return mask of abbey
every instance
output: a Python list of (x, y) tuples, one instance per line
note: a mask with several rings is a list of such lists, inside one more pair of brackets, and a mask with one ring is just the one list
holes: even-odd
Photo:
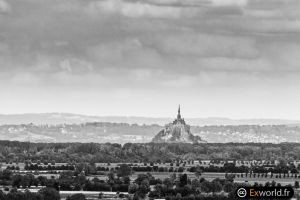
[(166, 125), (165, 125), (164, 129), (159, 132), (153, 139), (152, 142), (157, 143), (203, 143), (203, 142), (199, 136), (195, 136), (191, 133), (190, 128), (190, 127), (181, 116), (181, 114), (180, 105), (179, 105), (177, 117), (173, 122)]

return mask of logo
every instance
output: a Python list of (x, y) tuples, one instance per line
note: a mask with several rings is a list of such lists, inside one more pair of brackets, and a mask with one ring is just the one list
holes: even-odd
[(237, 197), (247, 199), (272, 199), (276, 198), (277, 199), (289, 199), (293, 197), (294, 195), (294, 191), (292, 187), (242, 187), (238, 189), (237, 188), (236, 193)]
[(241, 188), (237, 190), (237, 196), (241, 198), (242, 198), (246, 197), (247, 193), (246, 189), (242, 188)]

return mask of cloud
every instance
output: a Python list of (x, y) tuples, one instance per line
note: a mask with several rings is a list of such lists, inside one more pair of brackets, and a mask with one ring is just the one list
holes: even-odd
[(10, 4), (9, 4), (4, 0), (0, 0), (0, 14), (3, 13), (7, 13), (11, 11), (11, 7)]
[[(299, 77), (300, 71), (298, 60), (300, 49), (300, 4), (298, 0), (182, 0), (95, 0), (91, 1), (81, 0), (36, 0), (11, 2), (6, 0), (0, 0), (0, 12), (10, 12), (0, 18), (0, 89), (6, 91), (6, 106), (0, 106), (0, 110), (11, 108), (30, 108), (25, 105), (15, 107), (10, 103), (9, 95), (18, 99), (28, 93), (28, 101), (33, 105), (51, 100), (54, 106), (58, 105), (62, 110), (66, 107), (73, 109), (82, 108), (79, 103), (63, 104), (61, 99), (56, 99), (58, 90), (62, 99), (68, 99), (70, 103), (75, 99), (83, 99), (91, 105), (93, 113), (99, 103), (109, 105), (114, 102), (115, 113), (120, 114), (122, 96), (126, 96), (124, 103), (135, 107), (136, 99), (142, 98), (140, 108), (147, 107), (145, 103), (154, 104), (153, 97), (157, 97), (159, 103), (166, 105), (178, 98), (202, 109), (213, 107), (213, 100), (222, 110), (223, 100), (231, 103), (234, 98), (245, 104), (258, 101), (251, 94), (280, 93), (287, 88), (296, 94), (300, 89)], [(298, 96), (290, 94), (288, 99), (299, 100)], [(38, 109), (31, 106), (33, 110), (44, 110), (42, 105)], [(272, 96), (277, 105), (281, 103)], [(208, 116), (211, 109), (207, 109)]]
[(242, 6), (242, 7), (247, 5), (248, 4), (248, 0), (210, 0), (212, 1), (212, 5), (215, 6)]
[(93, 13), (98, 13), (102, 11), (108, 12), (109, 13), (118, 14), (122, 15), (126, 17), (134, 17), (132, 18), (139, 17), (162, 18), (176, 18), (180, 17), (181, 10), (179, 7), (165, 6), (161, 6), (144, 3), (140, 1), (130, 2), (132, 1), (116, 0), (106, 0), (102, 1), (95, 1), (90, 3), (87, 10)]
[(188, 33), (183, 33), (181, 34), (175, 34), (171, 36), (164, 36), (165, 39), (159, 38), (158, 42), (164, 52), (170, 54), (178, 55), (182, 55), (206, 57), (219, 57), (242, 58), (254, 58), (258, 55), (258, 51), (256, 47), (255, 40), (248, 37), (244, 37), (234, 36), (236, 37), (213, 34), (215, 35), (202, 34)]
[(9, 83), (13, 84), (11, 85), (22, 86), (28, 85), (31, 86), (36, 86), (42, 83), (42, 79), (34, 74), (30, 72), (18, 72), (18, 73), (13, 75), (10, 80)]
[(60, 62), (60, 65), (61, 69), (65, 70), (69, 72), (72, 72), (72, 69), (70, 65), (70, 61), (68, 60), (64, 60)]
[(60, 61), (59, 64), (60, 67), (63, 71), (72, 73), (81, 74), (93, 71), (93, 66), (89, 63), (83, 60), (78, 59), (74, 58), (70, 58), (72, 59), (65, 59)]

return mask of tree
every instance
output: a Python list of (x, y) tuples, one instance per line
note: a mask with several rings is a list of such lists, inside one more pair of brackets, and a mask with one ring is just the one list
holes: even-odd
[(269, 181), (268, 180), (265, 184), (265, 187), (270, 187), (270, 185), (271, 185)]
[(122, 179), (125, 184), (130, 184), (130, 177), (128, 176), (124, 176)]
[(66, 172), (61, 172), (59, 178), (61, 180), (65, 179), (72, 180), (74, 175), (74, 173), (70, 171), (64, 171)]
[(177, 193), (176, 196), (176, 200), (181, 200), (182, 199), (182, 195), (179, 193)]
[(188, 180), (187, 175), (188, 174), (184, 174), (180, 176), (180, 186), (182, 187), (186, 185), (187, 185)]
[(117, 171), (117, 176), (120, 177), (130, 176), (132, 173), (132, 171), (130, 166), (126, 164), (121, 164), (118, 170)]
[(156, 184), (154, 187), (154, 191), (151, 191), (155, 193), (156, 194), (152, 196), (155, 196), (153, 197), (160, 198), (162, 193), (163, 187), (163, 185), (161, 184)]
[(189, 197), (190, 200), (195, 200), (195, 195), (194, 194), (190, 194)]
[(79, 176), (75, 177), (74, 181), (76, 185), (77, 184), (80, 188), (82, 188), (86, 181), (86, 179), (85, 175), (80, 175), (82, 174), (78, 175)]
[(200, 188), (202, 192), (207, 193), (211, 192), (211, 186), (209, 181), (203, 180), (205, 181), (201, 182)]
[(13, 189), (5, 196), (7, 197), (2, 198), (0, 195), (0, 199), (3, 200), (43, 200), (43, 198), (40, 194), (32, 193), (28, 190), (24, 191), (26, 192), (17, 191), (17, 189)]
[(182, 196), (187, 196), (192, 193), (192, 189), (190, 185), (186, 185), (180, 189), (181, 191)]
[(224, 191), (228, 193), (234, 190), (235, 188), (235, 184), (231, 182), (226, 181), (223, 190), (224, 188)]
[(210, 183), (211, 185), (211, 190), (214, 194), (216, 192), (220, 192), (222, 189), (222, 184), (221, 184), (219, 179), (215, 179)]
[(60, 200), (60, 196), (58, 191), (53, 188), (47, 187), (40, 189), (38, 193), (42, 195), (43, 196), (43, 200)]
[(230, 174), (226, 176), (226, 180), (232, 182), (234, 181), (235, 175), (234, 174)]
[(25, 199), (23, 200), (42, 200), (43, 199), (41, 195), (38, 193), (33, 193), (26, 189), (26, 191), (24, 193)]
[(174, 173), (170, 175), (170, 180), (173, 184), (177, 178), (177, 177), (176, 173)]
[(274, 180), (271, 182), (271, 186), (274, 187), (276, 186), (276, 182)]
[(2, 179), (6, 180), (10, 180), (10, 179), (12, 175), (12, 174), (11, 170), (9, 170), (5, 169), (2, 173)]
[(146, 174), (139, 174), (135, 181), (135, 184), (136, 182), (139, 186), (144, 180), (149, 180), (149, 176)]
[(137, 192), (138, 196), (142, 198), (145, 198), (146, 194), (150, 191), (150, 186), (149, 181), (145, 179), (146, 180), (143, 180), (141, 184), (140, 184), (138, 189)]
[(197, 178), (198, 179), (199, 179), (203, 172), (203, 170), (199, 167), (201, 166), (197, 166), (195, 169), (195, 175)]
[(128, 192), (129, 194), (133, 194), (136, 193), (139, 187), (138, 184), (134, 183), (130, 184), (128, 188)]
[(13, 189), (6, 195), (6, 199), (11, 200), (25, 200), (25, 195), (22, 193), (18, 191), (16, 190), (18, 189)]
[(86, 199), (85, 195), (84, 195), (80, 193), (79, 194), (75, 194), (70, 196), (68, 196), (66, 200), (86, 200)]
[(44, 176), (38, 176), (38, 178), (37, 178), (39, 183), (41, 186), (45, 186), (47, 182), (47, 178)]
[(299, 181), (295, 181), (294, 187), (298, 189), (299, 187)]
[(20, 183), (23, 189), (24, 188), (30, 187), (31, 181), (29, 176), (27, 175), (25, 175), (21, 177), (21, 183)]
[(103, 195), (102, 191), (100, 194), (99, 192), (98, 199), (102, 199), (104, 195)]
[(170, 178), (166, 178), (163, 180), (163, 184), (168, 188), (172, 187), (173, 185), (172, 180), (171, 182)]
[(193, 179), (191, 184), (193, 189), (195, 190), (200, 187), (200, 183), (199, 180), (195, 179)]
[(0, 190), (0, 200), (6, 200), (7, 199), (5, 193), (4, 194), (2, 190)]
[(12, 186), (15, 187), (19, 188), (21, 184), (22, 178), (23, 177), (19, 174), (15, 175), (13, 175), (12, 178)]

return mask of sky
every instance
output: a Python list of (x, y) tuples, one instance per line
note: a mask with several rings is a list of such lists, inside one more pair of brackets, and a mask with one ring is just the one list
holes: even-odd
[(0, 114), (25, 113), (65, 112), (92, 115), (167, 117), (176, 115), (178, 104), (181, 104), (183, 117), (200, 117), (265, 118), (300, 119), (300, 0), (295, 0), (0, 0)]

